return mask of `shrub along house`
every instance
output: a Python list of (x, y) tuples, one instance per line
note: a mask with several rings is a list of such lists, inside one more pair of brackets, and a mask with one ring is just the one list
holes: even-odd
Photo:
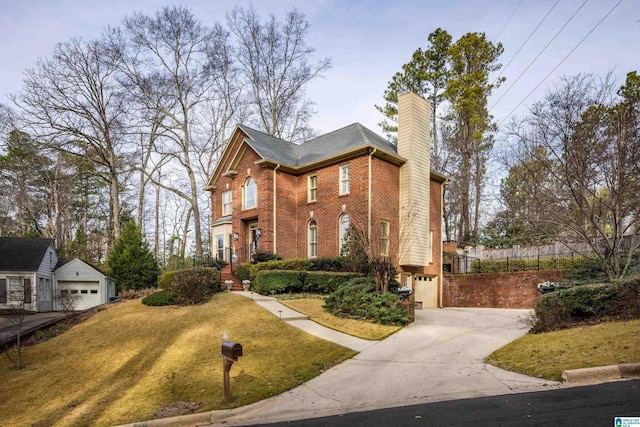
[(212, 220), (211, 228), (212, 254), (226, 261), (249, 262), (257, 251), (275, 253), (285, 258), (313, 258), (336, 257), (340, 255), (349, 225), (357, 226), (371, 242), (373, 251), (390, 258), (399, 271), (401, 284), (414, 288), (416, 301), (424, 307), (438, 307), (441, 303), (441, 232), (443, 176), (430, 170), (430, 104), (413, 92), (399, 96), (399, 129), (397, 147), (357, 122), (353, 124), (297, 145), (271, 136), (242, 125), (237, 126), (207, 186), (211, 194)]
[(63, 261), (59, 259), (52, 239), (38, 238), (22, 238), (0, 237), (0, 309), (23, 307), (30, 311), (46, 312), (64, 309), (56, 301), (55, 295), (62, 290), (74, 296), (74, 309), (83, 310), (109, 302), (115, 295), (115, 281), (100, 270), (77, 258), (69, 261)]

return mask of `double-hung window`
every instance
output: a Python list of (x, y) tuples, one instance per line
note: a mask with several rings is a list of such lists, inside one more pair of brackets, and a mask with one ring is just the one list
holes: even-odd
[(256, 197), (257, 191), (255, 180), (251, 177), (248, 177), (243, 188), (243, 209), (251, 209), (256, 207), (257, 203)]
[(389, 256), (389, 221), (380, 221), (380, 256)]
[(315, 220), (310, 220), (308, 228), (308, 254), (309, 258), (315, 258), (317, 255), (317, 224)]
[(349, 164), (345, 164), (340, 166), (340, 195), (349, 194), (350, 190), (350, 171)]
[(228, 191), (224, 191), (222, 194), (222, 215), (224, 216), (231, 215), (232, 213), (232, 192), (233, 191), (229, 190)]
[(340, 251), (340, 255), (343, 256), (348, 255), (349, 251), (348, 244), (347, 246), (348, 240), (348, 232), (350, 223), (350, 219), (349, 214), (345, 213), (340, 216), (339, 223), (339, 233)]
[(313, 202), (317, 201), (317, 175), (312, 175), (308, 177), (308, 202)]

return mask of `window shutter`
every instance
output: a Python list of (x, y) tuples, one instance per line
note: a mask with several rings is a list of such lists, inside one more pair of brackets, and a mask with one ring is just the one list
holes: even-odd
[(0, 303), (6, 303), (7, 301), (7, 279), (5, 278), (0, 278)]
[(29, 278), (25, 278), (24, 281), (24, 303), (29, 305), (32, 301), (32, 297), (31, 292), (32, 292), (31, 283), (31, 279)]

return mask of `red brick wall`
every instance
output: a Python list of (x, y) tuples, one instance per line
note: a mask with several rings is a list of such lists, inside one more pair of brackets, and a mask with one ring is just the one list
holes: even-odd
[(443, 307), (473, 307), (496, 308), (534, 308), (536, 299), (541, 294), (537, 289), (537, 284), (546, 281), (558, 281), (561, 276), (561, 270), (552, 270), (548, 271), (530, 271), (506, 273), (493, 273), (458, 275), (443, 275)]
[[(277, 200), (276, 205), (276, 238), (274, 243), (273, 208), (274, 169), (254, 164), (261, 158), (248, 146), (235, 168), (237, 175), (230, 177), (219, 176), (211, 195), (212, 221), (222, 216), (222, 191), (233, 190), (233, 217), (232, 230), (240, 236), (234, 243), (238, 251), (239, 261), (243, 263), (248, 239), (248, 224), (257, 221), (262, 233), (259, 242), (259, 251), (274, 251), (285, 258), (308, 257), (308, 223), (313, 219), (317, 224), (317, 257), (336, 257), (340, 254), (339, 231), (339, 220), (343, 213), (349, 214), (351, 224), (358, 226), (366, 233), (368, 229), (368, 213), (369, 155), (364, 153), (352, 158), (333, 163), (299, 175), (280, 169), (276, 171)], [(379, 230), (381, 221), (389, 221), (390, 249), (393, 264), (397, 265), (399, 224), (399, 167), (381, 158), (371, 157), (372, 178), (371, 223), (371, 240), (377, 249), (380, 245)], [(431, 181), (431, 227), (434, 232), (434, 256), (432, 264), (421, 272), (425, 274), (439, 274), (440, 268), (439, 246), (441, 239), (441, 184)], [(258, 208), (242, 211), (242, 187), (250, 174), (256, 180), (258, 192)], [(339, 195), (340, 177), (340, 165), (350, 164), (350, 193), (345, 195)], [(222, 170), (227, 170), (245, 136), (239, 131), (222, 163)], [(309, 175), (317, 176), (317, 201), (309, 202), (307, 196)]]

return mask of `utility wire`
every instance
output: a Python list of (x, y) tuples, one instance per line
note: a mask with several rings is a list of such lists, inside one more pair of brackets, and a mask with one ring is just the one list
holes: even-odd
[(505, 23), (502, 28), (494, 39), (494, 40), (498, 40), (499, 37), (510, 21), (513, 17), (520, 6), (523, 2), (523, 0), (520, 0), (519, 4), (516, 7), (510, 16)]
[(615, 5), (613, 7), (578, 43), (545, 77), (537, 84), (513, 110), (498, 124), (498, 128), (511, 114), (513, 114), (516, 110), (530, 95), (534, 93), (547, 78), (569, 57), (595, 29), (597, 29), (602, 22), (621, 4), (623, 0), (619, 0), (619, 2)]
[[(520, 52), (530, 39), (536, 32), (557, 5), (559, 4), (560, 0), (557, 0), (556, 2), (542, 19), (530, 34), (517, 51), (512, 57), (501, 71), (499, 75), (495, 78), (494, 84), (495, 84), (512, 62), (515, 58)], [(510, 88), (506, 90), (508, 91), (510, 89)]]
[(542, 49), (537, 55), (527, 66), (520, 74), (516, 79), (509, 87), (493, 105), (489, 110), (490, 113), (495, 107), (513, 87), (525, 73), (537, 60), (548, 47), (557, 37), (572, 20), (588, 1), (589, 0), (585, 0), (582, 4), (556, 33)]

